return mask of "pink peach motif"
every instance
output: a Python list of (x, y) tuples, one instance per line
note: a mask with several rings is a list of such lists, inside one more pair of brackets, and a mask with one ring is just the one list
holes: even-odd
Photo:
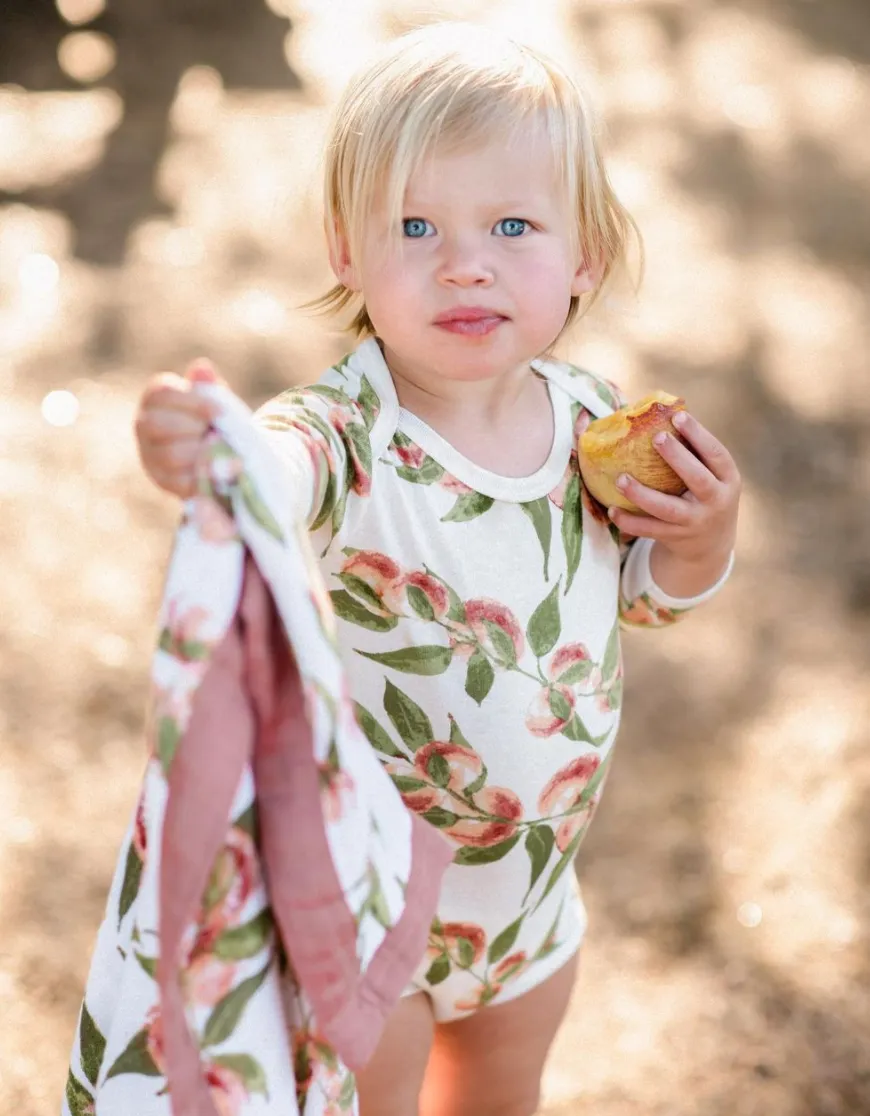
[[(462, 922), (446, 922), (441, 924), (439, 932), (431, 932), (427, 949), (427, 957), (433, 960), (446, 951), (454, 964), (467, 968), (481, 960), (486, 949), (486, 935), (483, 929), (475, 924)], [(462, 956), (462, 942), (467, 942), (472, 952), (470, 959)]]
[(445, 473), (439, 481), (441, 487), (455, 495), (467, 495), (475, 490), (465, 484), (449, 473)]
[(658, 607), (653, 604), (644, 593), (630, 602), (623, 601), (620, 613), (621, 619), (630, 624), (653, 627), (666, 625), (675, 621), (679, 616), (679, 612), (665, 607)]
[(229, 829), (225, 845), (217, 855), (203, 900), (206, 926), (222, 929), (240, 923), (245, 905), (260, 882), (257, 854), (253, 840), (247, 833), (236, 827)]
[(189, 1005), (213, 1007), (231, 990), (236, 978), (236, 965), (222, 960), (215, 956), (213, 951), (217, 935), (216, 931), (206, 930), (197, 935), (194, 946), (183, 972), (182, 983), (185, 999)]
[(550, 817), (563, 813), (575, 805), (599, 767), (601, 760), (597, 754), (590, 753), (577, 757), (555, 774), (545, 785), (538, 798), (538, 807), (542, 815)]
[(426, 456), (425, 450), (415, 444), (403, 445), (393, 442), (391, 448), (393, 452), (398, 459), (402, 466), (412, 470), (419, 470), (425, 462)]
[[(360, 458), (358, 447), (354, 438), (349, 436), (344, 439), (345, 448), (353, 464), (353, 475), (351, 487), (354, 492), (361, 496), (369, 496), (371, 489), (372, 478), (369, 471)], [(329, 409), (328, 419), (333, 428), (341, 434), (345, 433), (349, 427), (355, 426), (359, 429), (361, 437), (367, 440), (368, 435), (358, 409), (351, 410), (336, 406)]]
[(573, 715), (576, 699), (571, 687), (557, 684), (541, 688), (528, 708), (526, 716), (526, 726), (533, 735), (543, 738), (555, 735), (561, 731)]
[(164, 1048), (164, 1037), (161, 1012), (159, 1005), (155, 1005), (148, 1013), (145, 1024), (146, 1032), (146, 1049), (155, 1066), (161, 1074), (165, 1073)]
[(146, 859), (148, 842), (147, 837), (147, 829), (145, 813), (145, 796), (143, 793), (139, 801), (136, 812), (132, 836), (133, 846), (140, 860), (144, 863)]
[[(450, 599), (446, 587), (437, 579), (424, 571), (413, 571), (393, 578), (382, 590), (382, 599), (385, 607), (393, 615), (411, 616), (424, 614), (424, 618), (438, 620), (443, 619), (450, 607)], [(416, 607), (411, 603), (409, 591), (416, 590), (423, 597), (418, 597)]]
[(450, 742), (434, 741), (419, 748), (414, 757), (414, 765), (426, 779), (433, 779), (432, 771), (430, 766), (434, 757), (441, 757), (447, 764), (449, 771), (446, 788), (460, 793), (477, 780), (483, 771), (483, 763), (480, 757), (473, 749)]
[(216, 544), (220, 544), (236, 539), (238, 535), (238, 530), (234, 520), (215, 499), (209, 496), (199, 495), (193, 501), (192, 521), (199, 535), (204, 541)]
[(239, 1116), (248, 1097), (247, 1087), (241, 1075), (228, 1067), (217, 1063), (206, 1063), (203, 1068), (205, 1079), (211, 1094), (211, 1098), (219, 1116)]
[(594, 796), (583, 810), (564, 819), (557, 828), (555, 834), (555, 844), (559, 851), (563, 852), (569, 847), (576, 836), (588, 826), (597, 805), (597, 800)]
[(321, 764), (319, 768), (321, 799), (325, 819), (330, 824), (340, 821), (348, 809), (352, 807), (355, 800), (355, 784), (349, 772), (329, 764)]
[(486, 982), (474, 988), (471, 994), (454, 1002), (454, 1009), (460, 1012), (474, 1012), (492, 1002), (502, 990), (503, 984)]
[(554, 681), (569, 685), (576, 693), (586, 694), (594, 692), (600, 684), (601, 674), (594, 662), (587, 647), (581, 643), (572, 643), (557, 649), (552, 656), (546, 669), (547, 676)]
[[(394, 560), (383, 554), (372, 551), (360, 551), (347, 558), (341, 569), (341, 574), (359, 579), (382, 602), (385, 593), (395, 581), (402, 576), (402, 570)], [(362, 598), (367, 607), (373, 611), (378, 611), (385, 616), (391, 615), (390, 609), (382, 603), (380, 608), (368, 596)], [(353, 594), (353, 589), (348, 590)]]
[(492, 976), (496, 982), (503, 984), (517, 978), (528, 968), (530, 963), (524, 950), (518, 951), (503, 958), (495, 967), (492, 972)]
[(391, 759), (383, 765), (390, 776), (399, 780), (397, 788), (404, 805), (415, 813), (422, 814), (436, 806), (445, 805), (446, 795), (444, 791), (422, 779), (420, 771), (408, 761), (401, 758)]
[(514, 793), (506, 788), (494, 786), (485, 786), (473, 796), (473, 806), (451, 797), (445, 808), (460, 816), (456, 822), (442, 828), (442, 832), (461, 845), (479, 848), (488, 848), (507, 840), (515, 834), (523, 813), (522, 803)]
[(165, 626), (168, 630), (173, 643), (176, 649), (186, 644), (209, 644), (209, 640), (203, 636), (203, 628), (208, 622), (210, 615), (209, 610), (199, 605), (184, 607), (176, 599), (169, 601)]
[(482, 598), (465, 601), (466, 621), (480, 647), (500, 666), (510, 666), (523, 656), (524, 648), (524, 635), (516, 618), (508, 607), (492, 599)]

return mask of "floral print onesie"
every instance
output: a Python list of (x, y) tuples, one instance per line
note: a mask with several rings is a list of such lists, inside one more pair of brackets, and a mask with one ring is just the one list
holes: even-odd
[(623, 402), (610, 384), (572, 366), (542, 360), (533, 365), (548, 387), (556, 427), (548, 460), (532, 475), (512, 479), (487, 471), (463, 456), (423, 421), (401, 408), (377, 340), (368, 339), (313, 386), (286, 391), (260, 410), (258, 417), (281, 461), (294, 514), (307, 521), (338, 620), (339, 638), (358, 721), (409, 808), (436, 826), (455, 847), (424, 958), (411, 989), (429, 993), (439, 1022), (527, 992), (562, 966), (581, 945), (586, 917), (571, 866), (604, 788), (619, 722), (622, 693), (619, 623), (649, 627), (667, 625), (720, 588), (686, 601), (670, 598), (652, 582), (648, 541), (623, 539), (581, 484), (576, 451), (577, 434), (592, 417), (609, 413)]

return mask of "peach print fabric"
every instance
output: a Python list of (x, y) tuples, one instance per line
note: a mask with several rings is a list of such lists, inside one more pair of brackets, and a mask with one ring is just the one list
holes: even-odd
[(224, 414), (202, 457), (199, 495), (186, 506), (166, 584), (158, 649), (154, 659), (150, 751), (140, 801), (121, 854), (92, 963), (66, 1088), (63, 1114), (113, 1116), (317, 1116), (358, 1111), (353, 1068), (366, 1062), (386, 1016), (423, 954), (442, 875), (453, 851), (437, 831), (409, 812), (355, 723), (335, 645), (328, 601), (294, 523), (281, 520), (274, 460), (244, 406), (223, 391)]

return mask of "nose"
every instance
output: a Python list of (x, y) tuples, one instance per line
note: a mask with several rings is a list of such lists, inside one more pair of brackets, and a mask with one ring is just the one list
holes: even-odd
[(491, 263), (487, 260), (482, 246), (473, 240), (461, 241), (455, 239), (444, 243), (437, 271), (437, 280), (443, 285), (463, 288), (490, 287), (495, 279)]

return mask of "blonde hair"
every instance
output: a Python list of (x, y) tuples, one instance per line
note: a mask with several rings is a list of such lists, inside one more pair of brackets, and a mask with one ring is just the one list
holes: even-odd
[[(528, 46), (471, 24), (439, 23), (404, 35), (393, 41), (382, 56), (350, 82), (336, 108), (327, 146), (324, 187), (325, 230), (333, 259), (339, 258), (341, 241), (348, 245), (351, 260), (359, 258), (365, 225), (377, 203), (385, 204), (390, 226), (400, 230), (407, 182), (423, 159), (443, 140), (455, 148), (518, 129), (532, 118), (543, 120), (551, 151), (558, 153), (563, 187), (577, 214), (576, 244), (597, 279), (595, 286), (582, 301), (583, 311), (591, 305), (618, 266), (626, 262), (630, 237), (636, 238), (642, 268), (642, 247), (636, 223), (617, 198), (607, 175), (598, 142), (598, 122), (581, 87), (560, 65)], [(339, 283), (308, 307), (325, 313), (355, 312), (350, 327), (359, 338), (376, 333), (362, 295)], [(581, 313), (581, 299), (573, 296), (563, 331)]]

